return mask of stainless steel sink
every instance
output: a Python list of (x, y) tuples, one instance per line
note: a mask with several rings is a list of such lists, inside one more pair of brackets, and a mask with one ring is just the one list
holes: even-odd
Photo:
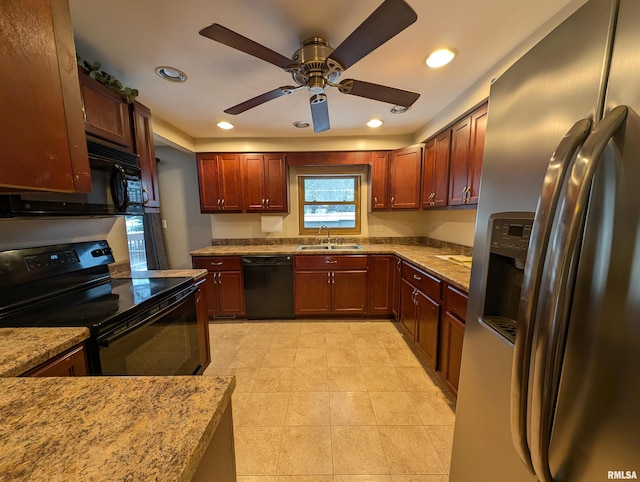
[(358, 250), (363, 248), (357, 244), (323, 244), (321, 245), (299, 245), (297, 249), (300, 250), (318, 251), (335, 250)]

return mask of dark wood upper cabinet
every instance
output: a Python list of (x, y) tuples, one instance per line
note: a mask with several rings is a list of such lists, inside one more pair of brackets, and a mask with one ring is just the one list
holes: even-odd
[(85, 128), (87, 133), (116, 144), (130, 151), (134, 151), (134, 140), (131, 119), (131, 106), (122, 95), (113, 91), (90, 77), (84, 69), (78, 67), (85, 120)]
[(18, 189), (69, 192), (90, 192), (92, 188), (82, 112), (82, 107), (69, 9), (67, 0), (36, 1), (8, 0), (2, 2), (2, 14), (0, 18), (0, 61), (2, 72), (0, 131), (2, 138), (3, 157), (7, 162), (0, 163), (0, 187)]
[(288, 179), (284, 154), (242, 154), (242, 176), (244, 209), (248, 212), (288, 212), (288, 200), (287, 189)]
[(426, 209), (434, 207), (446, 206), (448, 198), (449, 170), (449, 163), (451, 139), (451, 130), (447, 129), (428, 141), (425, 146), (422, 179), (422, 207)]
[(201, 212), (206, 213), (231, 212), (242, 212), (240, 155), (227, 153), (222, 154), (200, 153), (197, 156), (200, 196)]
[(159, 212), (160, 207), (160, 203), (155, 152), (153, 140), (153, 134), (151, 114), (150, 110), (145, 106), (138, 102), (134, 102), (133, 107), (133, 120), (135, 135), (135, 142), (136, 152), (140, 157), (140, 164), (145, 212)]
[(422, 145), (416, 145), (393, 151), (392, 151), (390, 160), (389, 175), (389, 201), (391, 210), (416, 209), (420, 208), (421, 183)]
[(477, 204), (485, 134), (487, 117), (487, 104), (484, 104), (452, 127), (449, 184), (449, 205)]
[(388, 193), (389, 171), (389, 152), (385, 151), (373, 152), (371, 158), (371, 171), (370, 180), (371, 200), (370, 205), (372, 211), (384, 210), (388, 210), (389, 206)]

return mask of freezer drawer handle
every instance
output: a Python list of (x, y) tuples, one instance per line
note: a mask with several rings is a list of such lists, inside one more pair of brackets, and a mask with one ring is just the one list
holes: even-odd
[(517, 318), (511, 382), (510, 411), (512, 440), (519, 456), (528, 469), (533, 473), (533, 468), (527, 436), (527, 404), (531, 353), (534, 328), (534, 320), (545, 255), (553, 220), (564, 179), (576, 150), (580, 148), (590, 133), (592, 122), (587, 118), (575, 123), (559, 143), (548, 164), (533, 223), (523, 280)]
[(618, 106), (607, 114), (587, 139), (578, 154), (567, 180), (564, 198), (559, 203), (557, 216), (558, 222), (549, 242), (547, 270), (540, 288), (540, 308), (538, 315), (539, 322), (533, 368), (531, 424), (531, 456), (536, 475), (543, 482), (553, 482), (549, 464), (549, 452), (553, 422), (569, 322), (569, 309), (577, 266), (577, 256), (581, 242), (581, 235), (593, 177), (606, 146), (624, 123), (629, 109), (625, 106)]

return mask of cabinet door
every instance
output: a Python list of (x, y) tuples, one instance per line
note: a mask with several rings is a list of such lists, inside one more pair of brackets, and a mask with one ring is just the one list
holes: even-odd
[(422, 146), (412, 146), (392, 152), (390, 163), (390, 182), (389, 186), (390, 202), (390, 208), (393, 210), (410, 209), (416, 209), (420, 208), (421, 182)]
[(449, 129), (444, 132), (439, 134), (435, 139), (435, 154), (431, 171), (432, 175), (431, 179), (432, 185), (432, 189), (434, 194), (431, 200), (433, 207), (446, 206), (448, 201), (449, 173), (451, 134)]
[(220, 313), (218, 287), (218, 272), (209, 272), (206, 276), (206, 293), (208, 316), (211, 317), (218, 315)]
[(64, 0), (43, 1), (4, 0), (0, 20), (0, 63), (3, 67), (2, 76), (0, 130), (2, 134), (2, 160), (0, 164), (0, 186), (19, 189), (70, 192), (88, 192), (92, 189), (74, 44), (68, 2)]
[(285, 158), (283, 154), (264, 154), (264, 161), (265, 183), (265, 194), (267, 211), (272, 212), (288, 212), (288, 198), (287, 194), (288, 190), (288, 182)]
[(211, 360), (210, 344), (209, 325), (209, 319), (207, 293), (207, 279), (205, 278), (197, 282), (198, 291), (196, 293), (196, 310), (198, 331), (200, 355), (201, 364), (203, 371), (210, 364)]
[(400, 321), (408, 331), (410, 333), (412, 340), (415, 340), (416, 330), (417, 332), (416, 321), (416, 307), (414, 299), (414, 294), (415, 288), (405, 280), (401, 278), (401, 298), (400, 317)]
[(369, 255), (369, 304), (368, 313), (375, 315), (387, 315), (392, 313), (393, 297), (392, 287), (394, 272), (396, 268), (395, 256), (383, 255)]
[(394, 263), (395, 263), (392, 280), (392, 312), (396, 320), (400, 319), (401, 291), (401, 259), (397, 257), (394, 257)]
[(204, 213), (218, 212), (221, 208), (221, 195), (218, 186), (218, 156), (214, 154), (197, 154), (200, 201), (201, 212)]
[(245, 314), (244, 297), (244, 287), (243, 283), (242, 272), (238, 271), (223, 271), (218, 273), (217, 284), (218, 290), (219, 314), (223, 316), (231, 316), (229, 315), (241, 316)]
[(442, 365), (440, 368), (442, 378), (447, 385), (453, 392), (457, 394), (460, 371), (463, 342), (465, 328), (463, 323), (454, 316), (448, 312), (444, 313), (442, 327), (443, 331), (441, 339), (441, 349), (443, 352), (440, 358)]
[(138, 102), (134, 102), (133, 107), (133, 112), (136, 152), (140, 157), (140, 164), (145, 212), (159, 212), (160, 204), (156, 162), (151, 115), (150, 109)]
[(79, 74), (85, 119), (85, 128), (87, 133), (115, 143), (129, 150), (134, 151), (130, 106), (123, 96), (89, 77), (85, 70), (80, 67)]
[(371, 194), (371, 210), (388, 210), (389, 205), (388, 200), (389, 160), (389, 152), (372, 152), (371, 167), (371, 180), (370, 184)]
[(449, 205), (459, 205), (464, 204), (466, 195), (469, 154), (471, 131), (471, 117), (467, 116), (455, 125), (453, 127), (451, 131), (452, 136), (451, 141), (450, 165), (449, 184)]
[(218, 171), (217, 169), (219, 190), (221, 201), (221, 205), (222, 211), (237, 212), (242, 211), (241, 181), (240, 174), (240, 156), (236, 154), (218, 154)]
[(416, 344), (423, 352), (429, 364), (435, 369), (437, 366), (438, 328), (439, 320), (439, 304), (432, 300), (418, 290), (415, 297), (417, 301), (417, 325)]
[(477, 204), (478, 200), (479, 188), (481, 172), (485, 138), (487, 122), (488, 107), (487, 103), (471, 114), (471, 141), (468, 180), (467, 184), (470, 190), (466, 200), (466, 204)]
[(331, 279), (330, 272), (326, 271), (296, 271), (294, 277), (294, 285), (295, 315), (328, 314), (331, 312)]
[(265, 175), (263, 156), (259, 154), (246, 154), (242, 156), (242, 168), (244, 205), (245, 211), (262, 211), (266, 209)]
[(365, 314), (367, 310), (367, 270), (355, 270), (353, 271), (335, 271), (331, 273), (332, 299), (332, 312), (338, 314)]

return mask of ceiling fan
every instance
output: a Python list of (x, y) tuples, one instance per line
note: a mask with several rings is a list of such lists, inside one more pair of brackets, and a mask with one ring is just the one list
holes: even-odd
[(312, 37), (302, 42), (301, 46), (290, 59), (219, 24), (215, 23), (203, 29), (199, 33), (204, 36), (275, 65), (290, 73), (296, 85), (282, 86), (224, 110), (228, 114), (236, 115), (274, 99), (301, 89), (306, 88), (311, 92), (310, 105), (314, 129), (315, 133), (329, 130), (330, 126), (325, 88), (329, 86), (338, 88), (341, 93), (372, 99), (408, 108), (420, 97), (419, 93), (394, 88), (363, 81), (348, 79), (338, 82), (341, 73), (399, 33), (417, 20), (417, 13), (403, 0), (385, 0), (370, 16), (335, 49), (331, 47), (328, 41), (320, 37)]

